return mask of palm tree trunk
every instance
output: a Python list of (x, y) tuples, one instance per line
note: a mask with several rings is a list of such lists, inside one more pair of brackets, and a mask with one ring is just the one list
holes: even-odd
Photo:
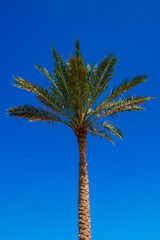
[(91, 240), (91, 230), (90, 213), (89, 194), (89, 185), (87, 168), (86, 157), (86, 147), (87, 143), (86, 138), (86, 134), (82, 133), (81, 133), (77, 135), (78, 139), (78, 142), (80, 158), (79, 167), (79, 180), (78, 191), (79, 189), (78, 195), (79, 193), (78, 200), (78, 214), (79, 220), (78, 218), (79, 236), (79, 240)]

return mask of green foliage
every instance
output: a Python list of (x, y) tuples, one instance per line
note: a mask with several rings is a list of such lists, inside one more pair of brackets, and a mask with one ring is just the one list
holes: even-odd
[(114, 135), (118, 138), (122, 139), (123, 135), (122, 131), (118, 128), (119, 127), (114, 124), (110, 122), (104, 122), (101, 124), (96, 124), (103, 129), (104, 128), (110, 132), (110, 133)]
[[(88, 119), (86, 121), (87, 123), (91, 122), (90, 123), (94, 122), (99, 119), (106, 117), (114, 117), (118, 113), (128, 111), (138, 111), (143, 110), (145, 109), (140, 106), (148, 101), (149, 100), (154, 98), (148, 97), (136, 97), (130, 96), (132, 97), (126, 97), (120, 98), (116, 100), (112, 101), (105, 101), (99, 105), (94, 109), (90, 111), (90, 115)], [(92, 121), (90, 120), (94, 118), (94, 120)]]
[(92, 66), (91, 71), (90, 69), (91, 74), (90, 79), (90, 98), (88, 102), (88, 106), (87, 111), (97, 99), (100, 95), (102, 93), (108, 88), (108, 84), (113, 77), (113, 73), (115, 69), (115, 66), (117, 62), (117, 58), (110, 54), (108, 54), (101, 62), (97, 68), (96, 68)]
[(29, 119), (30, 122), (35, 121), (41, 121), (45, 122), (48, 121), (49, 123), (58, 122), (62, 123), (69, 126), (69, 124), (57, 116), (52, 112), (44, 110), (43, 108), (37, 107), (26, 105), (19, 105), (18, 107), (14, 107), (8, 110), (8, 111), (11, 117), (12, 116), (21, 118), (25, 118)]
[(127, 80), (116, 87), (113, 88), (107, 100), (110, 101), (114, 99), (127, 91), (136, 86), (148, 80), (148, 76), (147, 75), (143, 75), (141, 76), (137, 76), (130, 80)]
[[(52, 45), (53, 59), (53, 73), (49, 73), (46, 68), (36, 65), (36, 67), (41, 73), (44, 76), (49, 80), (49, 84), (48, 89), (19, 77), (15, 77), (14, 85), (20, 88), (34, 93), (36, 97), (42, 105), (44, 107), (37, 107), (25, 105), (11, 108), (8, 111), (9, 115), (22, 118), (26, 118), (32, 121), (40, 121), (52, 123), (57, 122), (67, 125), (77, 132), (79, 129), (88, 128), (91, 132), (94, 135), (106, 138), (113, 143), (113, 141), (110, 134), (114, 135), (122, 140), (123, 135), (121, 131), (114, 123), (110, 122), (110, 119), (115, 117), (121, 112), (143, 110), (142, 105), (152, 98), (139, 96), (134, 97), (134, 96), (127, 97), (122, 95), (134, 87), (146, 81), (147, 77), (146, 75), (136, 76), (132, 79), (127, 80), (112, 89), (110, 93), (107, 96), (107, 88), (114, 75), (115, 67), (117, 59), (113, 54), (109, 54), (101, 61), (99, 65), (90, 65), (85, 62), (80, 52), (79, 40), (77, 38), (75, 46), (75, 55), (71, 55), (66, 63)], [(101, 101), (102, 93), (106, 95), (105, 100)]]
[(75, 54), (77, 58), (80, 56), (80, 52), (79, 39), (77, 39), (75, 45)]
[(92, 126), (89, 126), (89, 128), (91, 132), (92, 135), (95, 136), (100, 136), (101, 138), (105, 138), (109, 140), (113, 145), (114, 143), (111, 136), (109, 135), (111, 134), (109, 134), (104, 130), (100, 128), (96, 128)]

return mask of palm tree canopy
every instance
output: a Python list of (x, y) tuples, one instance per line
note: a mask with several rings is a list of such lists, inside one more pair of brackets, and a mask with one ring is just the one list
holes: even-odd
[[(77, 38), (75, 46), (75, 54), (70, 56), (67, 62), (64, 62), (52, 45), (52, 50), (54, 58), (53, 69), (53, 73), (49, 73), (46, 69), (36, 64), (36, 68), (49, 80), (50, 84), (46, 89), (42, 86), (37, 85), (19, 77), (15, 77), (14, 85), (20, 88), (31, 92), (35, 94), (38, 100), (42, 103), (42, 107), (36, 107), (28, 105), (20, 105), (16, 107), (13, 107), (8, 110), (10, 116), (12, 116), (29, 119), (31, 121), (40, 121), (52, 123), (56, 122), (64, 124), (73, 129), (77, 136), (81, 131), (87, 133), (89, 131), (94, 135), (104, 137), (113, 143), (110, 133), (121, 139), (123, 135), (121, 131), (111, 120), (121, 112), (143, 110), (142, 105), (152, 98), (151, 97), (133, 96), (124, 96), (124, 93), (128, 91), (132, 88), (144, 82), (148, 79), (147, 75), (137, 76), (131, 79), (125, 81), (112, 89), (110, 93), (107, 95), (107, 88), (114, 75), (113, 75), (117, 61), (117, 59), (113, 54), (109, 54), (97, 65), (90, 65), (85, 62), (80, 52), (79, 41)], [(102, 98), (102, 93), (106, 95), (104, 100), (100, 101)]]

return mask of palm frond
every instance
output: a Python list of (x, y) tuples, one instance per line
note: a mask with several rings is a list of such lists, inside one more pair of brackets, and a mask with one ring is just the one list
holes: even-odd
[(97, 129), (90, 125), (89, 128), (90, 131), (93, 136), (100, 136), (101, 138), (105, 138), (111, 142), (113, 145), (114, 143), (110, 135), (103, 130), (101, 129)]
[(88, 64), (87, 67), (88, 68), (87, 79), (89, 83), (90, 89), (90, 93), (92, 93), (92, 91), (94, 88), (94, 83), (96, 82), (96, 78), (97, 64), (95, 64), (91, 63), (93, 64)]
[(42, 74), (44, 76), (50, 80), (54, 87), (54, 93), (58, 93), (56, 94), (62, 96), (62, 94), (56, 83), (56, 81), (52, 75), (53, 74), (49, 73), (47, 69), (43, 67), (38, 65), (37, 63), (35, 66)]
[(86, 114), (91, 106), (95, 103), (96, 100), (102, 92), (108, 88), (108, 84), (113, 77), (113, 73), (115, 69), (115, 66), (117, 62), (117, 58), (112, 55), (113, 54), (108, 54), (101, 62), (98, 67), (95, 67), (91, 69), (90, 80), (91, 92), (88, 102), (86, 110)]
[(74, 112), (78, 114), (78, 116), (82, 116), (83, 113), (85, 108), (85, 104), (87, 103), (87, 99), (89, 94), (89, 85), (87, 79), (87, 77), (88, 69), (81, 56), (77, 57), (76, 58), (72, 55), (68, 61), (67, 72), (68, 70), (68, 83), (70, 91), (72, 98), (71, 104), (74, 110)]
[(116, 98), (127, 91), (128, 91), (132, 88), (148, 80), (148, 76), (147, 75), (143, 75), (141, 76), (135, 76), (133, 79), (127, 80), (120, 84), (116, 87), (113, 88), (111, 92), (106, 101), (110, 101)]
[(20, 105), (17, 107), (10, 108), (8, 111), (9, 112), (9, 116), (12, 116), (22, 118), (26, 118), (30, 120), (31, 121), (36, 121), (51, 122), (51, 123), (55, 122), (59, 122), (64, 124), (68, 126), (70, 126), (70, 124), (66, 121), (61, 118), (60, 118), (53, 113), (49, 111), (44, 110), (43, 108), (31, 106), (24, 104), (26, 105)]
[(79, 39), (77, 39), (75, 43), (75, 53), (77, 59), (80, 55), (80, 50)]
[[(128, 111), (136, 111), (145, 110), (141, 106), (149, 100), (151, 99), (155, 99), (152, 97), (136, 97), (130, 96), (132, 97), (125, 97), (109, 103), (103, 106), (103, 108), (101, 108), (101, 105), (96, 108), (96, 109), (91, 111), (90, 114), (90, 115), (86, 121), (88, 124), (88, 122), (94, 122), (102, 118), (107, 117), (111, 117), (117, 114), (118, 113)], [(91, 120), (93, 118), (95, 119), (92, 121)]]
[(99, 79), (99, 83), (98, 85), (102, 84), (103, 80), (105, 85), (113, 78), (113, 73), (115, 70), (115, 66), (117, 62), (118, 59), (112, 54), (109, 54), (102, 60), (97, 68), (97, 76)]
[(47, 89), (46, 89), (42, 86), (38, 86), (34, 83), (32, 83), (22, 78), (16, 77), (14, 77), (15, 81), (14, 82), (14, 86), (18, 87), (19, 88), (23, 89), (36, 94), (36, 97), (44, 104), (48, 107), (49, 107), (58, 112), (61, 112), (61, 110), (60, 108), (62, 104), (60, 101), (56, 102), (56, 98), (53, 94), (51, 95)]
[(66, 98), (70, 99), (70, 95), (67, 79), (68, 79), (67, 70), (67, 66), (65, 62), (64, 62), (62, 58), (57, 52), (53, 46), (52, 45), (52, 50), (54, 58), (54, 64), (53, 69), (54, 75), (57, 81), (56, 80), (57, 85), (64, 97), (64, 98), (68, 99)]
[(117, 62), (117, 58), (112, 55), (113, 54), (108, 54), (101, 62), (98, 66), (96, 70), (96, 77), (94, 81), (93, 82), (94, 93), (92, 97), (93, 97), (93, 99), (97, 98), (97, 96), (105, 90), (108, 86), (109, 81), (113, 78), (113, 73), (115, 70), (115, 66)]
[(118, 126), (117, 126), (113, 123), (108, 122), (104, 122), (99, 124), (97, 123), (96, 125), (103, 129), (104, 128), (110, 132), (112, 134), (116, 136), (116, 137), (121, 139), (122, 141), (123, 135), (123, 134), (121, 130), (120, 130)]
[(67, 113), (65, 108), (63, 106), (63, 102), (58, 99), (58, 101), (54, 95), (49, 93), (48, 90), (43, 88), (44, 87), (39, 86), (21, 78), (15, 77), (15, 80), (14, 85), (20, 88), (31, 92), (36, 94), (36, 96), (40, 102), (44, 104), (48, 107), (49, 107), (53, 110), (58, 113), (62, 116), (64, 116), (68, 118), (74, 127), (75, 124), (74, 122), (71, 118)]
[(115, 114), (120, 112), (129, 111), (134, 111), (145, 110), (140, 106), (142, 105), (148, 101), (149, 100), (154, 98), (150, 97), (141, 97), (141, 96), (136, 97), (130, 96), (132, 97), (127, 97), (117, 100), (119, 101), (114, 102), (113, 106), (111, 108), (104, 110), (104, 113), (102, 113), (102, 117), (105, 116), (112, 116), (112, 114)]

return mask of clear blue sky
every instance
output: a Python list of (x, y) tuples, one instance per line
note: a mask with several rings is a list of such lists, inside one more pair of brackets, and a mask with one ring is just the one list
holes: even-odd
[(28, 103), (37, 105), (33, 95), (12, 86), (13, 75), (21, 76), (31, 81), (46, 85), (47, 82), (33, 66), (36, 62), (52, 71), (52, 65), (51, 42), (66, 61), (68, 56), (73, 50), (75, 39), (79, 37), (81, 46), (81, 50), (87, 62), (97, 63), (108, 53), (112, 51), (119, 59), (113, 85), (137, 74), (150, 74), (150, 80), (134, 89), (133, 94), (158, 97), (146, 105), (147, 110), (142, 112), (122, 114), (117, 122), (124, 133), (124, 141), (115, 140), (116, 145), (112, 146), (108, 141), (88, 136), (87, 154), (90, 188), (92, 240), (160, 240), (160, 130), (159, 126), (160, 112), (160, 78), (159, 74), (160, 62), (160, 17), (159, 13), (160, 5), (159, 0), (109, 1), (90, 1), (86, 0), (78, 1), (29, 0), (25, 1), (19, 0), (11, 1), (7, 0), (2, 2), (0, 10), (1, 44), (0, 58), (1, 64), (0, 146), (0, 239), (7, 240), (73, 240), (78, 239), (77, 215), (78, 195), (78, 150), (76, 138), (71, 130), (60, 125), (54, 128), (38, 123), (29, 123), (25, 120), (6, 117), (6, 108), (20, 104)]

